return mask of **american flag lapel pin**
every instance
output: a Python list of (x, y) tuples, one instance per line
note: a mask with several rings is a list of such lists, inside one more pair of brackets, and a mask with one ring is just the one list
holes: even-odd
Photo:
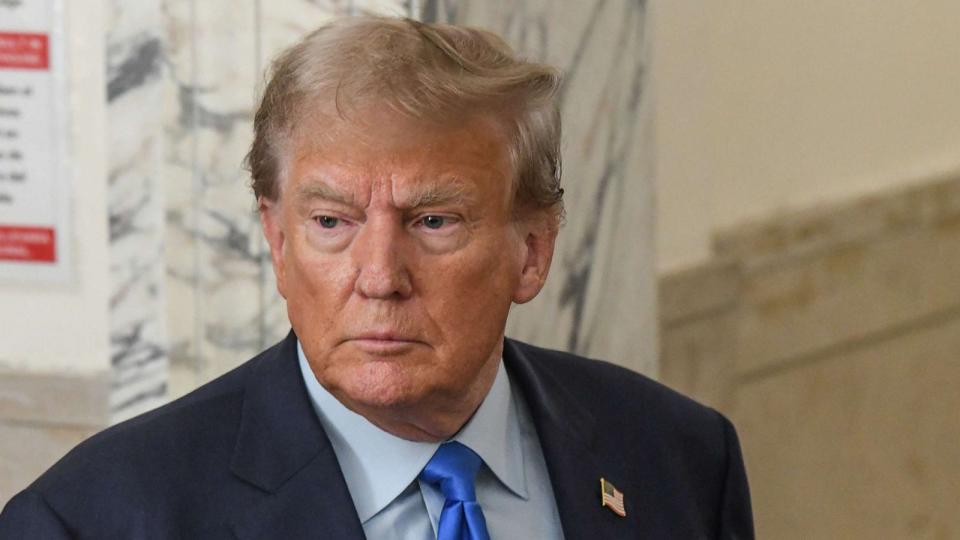
[(601, 506), (606, 507), (616, 514), (621, 517), (626, 517), (623, 493), (616, 489), (613, 484), (601, 477), (600, 479), (601, 489)]

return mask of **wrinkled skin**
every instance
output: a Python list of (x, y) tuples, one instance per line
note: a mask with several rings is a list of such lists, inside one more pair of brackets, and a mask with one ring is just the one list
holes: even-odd
[(454, 434), (472, 415), (492, 385), (502, 351), (503, 332), (511, 304), (530, 301), (541, 289), (550, 266), (556, 233), (548, 217), (535, 212), (515, 220), (511, 197), (512, 171), (504, 131), (490, 118), (475, 116), (450, 126), (418, 121), (380, 110), (350, 120), (324, 123), (322, 137), (312, 136), (309, 123), (293, 136), (278, 200), (260, 199), (260, 213), (280, 291), (286, 300), (290, 319), (317, 380), (341, 402), (382, 429), (408, 440), (440, 441)]

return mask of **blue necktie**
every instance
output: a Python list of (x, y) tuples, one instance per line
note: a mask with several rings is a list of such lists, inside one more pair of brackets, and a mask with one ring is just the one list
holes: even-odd
[(438, 540), (489, 540), (485, 519), (475, 494), (475, 478), (482, 462), (481, 458), (469, 448), (457, 442), (449, 442), (441, 445), (422, 471), (421, 479), (430, 484), (439, 487), (446, 499), (438, 524)]

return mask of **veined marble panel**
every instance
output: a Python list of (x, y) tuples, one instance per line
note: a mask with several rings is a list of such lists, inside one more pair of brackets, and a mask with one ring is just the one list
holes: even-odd
[(564, 125), (563, 166), (567, 223), (561, 232), (549, 281), (537, 300), (515, 309), (508, 327), (509, 334), (541, 345), (604, 358), (646, 373), (656, 373), (657, 342), (653, 233), (653, 195), (649, 129), (651, 109), (645, 86), (647, 40), (645, 32), (646, 3), (628, 0), (560, 1), (534, 0), (515, 2), (505, 0), (475, 1), (433, 0), (421, 3), (421, 18), (483, 27), (501, 35), (522, 55), (558, 66), (565, 72), (560, 98)]
[(246, 171), (241, 166), (252, 139), (251, 125), (256, 94), (256, 4), (255, 0), (195, 1), (194, 13), (196, 17), (193, 82), (181, 100), (182, 112), (193, 133), (193, 182), (200, 195), (192, 201), (197, 218), (196, 245), (200, 278), (197, 291), (202, 297), (200, 346), (203, 360), (201, 379), (216, 376), (261, 351), (259, 289), (260, 283), (259, 232)]
[(167, 0), (164, 5), (164, 19), (170, 39), (168, 113), (165, 123), (169, 147), (166, 159), (171, 181), (167, 184), (167, 232), (168, 238), (167, 281), (169, 289), (172, 350), (175, 369), (191, 372), (194, 381), (184, 380), (189, 388), (230, 368), (260, 350), (260, 269), (257, 226), (242, 160), (249, 146), (257, 75), (256, 1), (223, 1)]
[(273, 57), (312, 30), (338, 16), (345, 16), (352, 13), (354, 3), (349, 0), (277, 0), (263, 4), (258, 15), (258, 28), (260, 44), (258, 60), (261, 67), (266, 68)]
[(174, 397), (197, 386), (199, 338), (202, 334), (198, 309), (203, 303), (195, 293), (198, 286), (198, 267), (196, 230), (197, 212), (192, 202), (200, 196), (193, 177), (195, 148), (192, 131), (191, 116), (182, 110), (183, 95), (192, 92), (192, 54), (195, 43), (193, 37), (195, 23), (191, 15), (193, 0), (163, 0), (162, 21), (167, 42), (165, 58), (166, 70), (164, 99), (162, 103), (164, 112), (163, 125), (166, 145), (164, 151), (165, 182), (164, 193), (166, 198), (165, 217), (166, 251), (165, 257), (171, 373), (171, 393)]
[(114, 0), (109, 3), (106, 43), (108, 84), (109, 166), (108, 201), (112, 288), (110, 297), (111, 329), (110, 333), (113, 380), (109, 401), (111, 420), (117, 421), (154, 407), (165, 400), (167, 375), (166, 314), (163, 275), (163, 209), (161, 161), (162, 117), (156, 105), (161, 99), (163, 86), (161, 78), (163, 42), (159, 2), (126, 2)]

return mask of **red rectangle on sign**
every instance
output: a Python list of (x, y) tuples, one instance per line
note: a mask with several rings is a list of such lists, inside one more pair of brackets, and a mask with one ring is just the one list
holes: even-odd
[(51, 228), (34, 227), (0, 226), (0, 260), (35, 262), (55, 262), (55, 231)]
[(14, 33), (0, 32), (0, 68), (38, 69), (44, 70), (49, 68), (49, 56), (48, 35), (38, 33)]

